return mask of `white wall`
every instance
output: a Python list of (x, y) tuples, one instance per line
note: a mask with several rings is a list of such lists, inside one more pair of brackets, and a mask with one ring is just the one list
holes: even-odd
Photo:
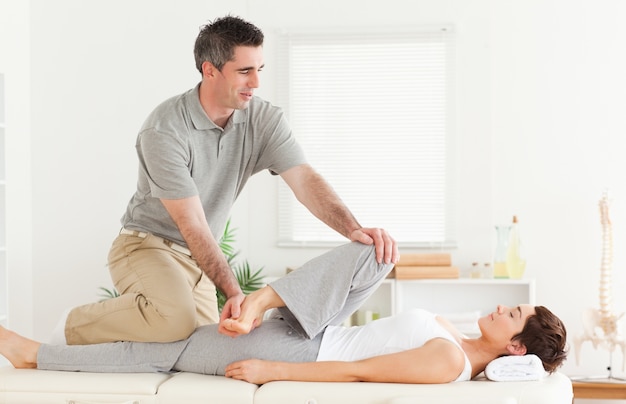
[[(460, 246), (452, 252), (456, 265), (491, 259), (494, 240), (493, 224), (507, 222), (514, 213), (520, 217), (529, 266), (526, 274), (537, 279), (537, 301), (553, 309), (567, 323), (571, 337), (581, 332), (580, 313), (584, 308), (597, 305), (598, 268), (600, 263), (600, 227), (597, 203), (605, 186), (610, 188), (614, 201), (612, 212), (615, 236), (614, 289), (620, 293), (626, 285), (625, 268), (626, 187), (620, 176), (626, 169), (620, 142), (626, 127), (623, 115), (626, 105), (626, 64), (621, 51), (625, 37), (626, 3), (619, 0), (495, 0), (389, 0), (383, 3), (368, 0), (299, 2), (285, 0), (191, 1), (133, 1), (31, 0), (30, 5), (30, 29), (22, 40), (30, 50), (30, 119), (26, 126), (31, 139), (32, 198), (9, 214), (32, 223), (32, 263), (24, 262), (25, 272), (32, 271), (32, 320), (35, 338), (46, 338), (64, 308), (97, 299), (97, 287), (110, 284), (105, 264), (108, 247), (119, 226), (119, 219), (134, 187), (136, 166), (133, 142), (147, 112), (164, 99), (192, 87), (199, 78), (193, 64), (192, 45), (200, 24), (228, 12), (243, 16), (263, 28), (267, 37), (265, 49), (267, 66), (260, 95), (275, 99), (274, 39), (278, 32), (299, 27), (332, 27), (409, 26), (422, 23), (453, 23), (458, 35), (458, 97)], [(253, 266), (265, 266), (268, 274), (279, 275), (286, 266), (298, 265), (321, 250), (276, 248), (276, 179), (264, 173), (253, 179), (232, 212), (242, 253)], [(584, 348), (582, 366), (575, 366), (573, 354), (563, 370), (570, 374), (604, 374), (608, 354)], [(626, 311), (624, 294), (615, 293), (615, 311)], [(15, 89), (7, 97), (25, 99)], [(363, 82), (362, 94), (374, 98)], [(8, 56), (3, 63), (15, 69)], [(382, 227), (385, 223), (362, 223)], [(2, 0), (7, 5), (18, 0)]]
[[(524, 236), (531, 264), (530, 275), (537, 278), (537, 300), (559, 313), (568, 327), (571, 338), (581, 332), (580, 313), (585, 307), (598, 306), (598, 271), (600, 264), (600, 230), (598, 200), (605, 187), (610, 189), (614, 200), (611, 212), (614, 229), (614, 299), (616, 311), (626, 312), (625, 285), (626, 243), (626, 187), (623, 179), (626, 163), (621, 153), (626, 125), (621, 116), (625, 106), (626, 80), (622, 72), (626, 66), (626, 58), (619, 50), (626, 36), (623, 20), (626, 15), (626, 3), (617, 1), (535, 1), (527, 2), (504, 1), (492, 3), (491, 45), (492, 97), (491, 123), (493, 194), (493, 219), (499, 220), (512, 210), (525, 219)], [(588, 345), (583, 350), (582, 366), (576, 368), (573, 354), (564, 369), (568, 373), (605, 374), (609, 354), (601, 350), (596, 352)], [(613, 370), (622, 371), (622, 356), (617, 352)]]
[(10, 286), (8, 293), (8, 301), (10, 317), (9, 326), (30, 336), (33, 332), (33, 317), (34, 313), (32, 259), (32, 209), (31, 128), (31, 79), (30, 30), (30, 4), (26, 2), (9, 3), (5, 0), (0, 0), (0, 70), (5, 74), (5, 114), (7, 126), (5, 132), (5, 166), (7, 176), (11, 178), (6, 185), (6, 212), (16, 212), (6, 216), (7, 256), (7, 268), (16, 268), (8, 273), (7, 279)]

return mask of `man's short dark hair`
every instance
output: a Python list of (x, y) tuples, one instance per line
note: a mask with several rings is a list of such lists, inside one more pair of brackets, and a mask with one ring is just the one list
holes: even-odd
[(234, 56), (234, 49), (239, 46), (243, 46), (258, 47), (263, 45), (264, 36), (262, 31), (254, 25), (238, 17), (228, 15), (224, 17), (219, 18), (202, 26), (195, 43), (194, 52), (195, 60), (197, 69), (202, 73), (202, 64), (206, 61), (210, 62), (214, 67), (221, 71), (226, 62), (233, 60)]

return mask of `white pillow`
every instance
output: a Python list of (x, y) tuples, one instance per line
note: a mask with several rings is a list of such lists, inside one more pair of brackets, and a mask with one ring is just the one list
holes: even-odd
[(484, 372), (486, 377), (493, 381), (531, 381), (543, 379), (547, 374), (539, 357), (533, 354), (515, 355), (503, 356), (495, 359), (488, 364)]

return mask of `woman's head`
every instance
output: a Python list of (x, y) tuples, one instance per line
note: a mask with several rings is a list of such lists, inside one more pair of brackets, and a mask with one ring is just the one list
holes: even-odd
[(545, 370), (551, 373), (561, 366), (567, 355), (566, 346), (566, 329), (562, 321), (548, 309), (543, 306), (534, 306), (535, 313), (528, 317), (521, 332), (515, 335), (512, 340), (518, 342), (526, 347), (526, 354), (536, 354), (542, 361)]
[(231, 61), (234, 56), (235, 48), (240, 46), (257, 47), (263, 46), (264, 36), (261, 30), (254, 25), (238, 17), (230, 16), (225, 16), (203, 26), (195, 42), (194, 53), (197, 68), (202, 74), (202, 64), (206, 61), (210, 62), (216, 69), (221, 70), (225, 63)]

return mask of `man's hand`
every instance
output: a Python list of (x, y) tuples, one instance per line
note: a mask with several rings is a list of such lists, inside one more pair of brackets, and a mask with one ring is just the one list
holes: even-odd
[(230, 320), (239, 318), (241, 311), (241, 306), (243, 302), (245, 297), (243, 293), (241, 293), (228, 298), (223, 307), (220, 317), (220, 321), (218, 329), (219, 334), (220, 333), (231, 337), (235, 337), (239, 335), (239, 333), (230, 330), (225, 327), (225, 322)]
[(258, 295), (266, 290), (271, 290), (266, 288), (263, 288), (258, 291), (254, 292), (246, 297), (240, 305), (240, 309), (238, 317), (234, 317), (226, 318), (224, 312), (223, 312), (219, 328), (220, 333), (234, 337), (238, 335), (248, 334), (257, 327), (261, 325), (263, 321), (266, 309), (259, 306), (257, 302), (259, 301)]
[(255, 359), (250, 359), (232, 363), (227, 366), (225, 370), (225, 376), (231, 378), (239, 380), (243, 380), (250, 383), (259, 384), (263, 384), (277, 379), (276, 371), (279, 370), (280, 362), (274, 362)]
[(361, 228), (353, 231), (350, 235), (350, 241), (357, 241), (367, 245), (375, 244), (376, 258), (378, 263), (397, 263), (400, 257), (396, 241), (388, 234), (386, 230), (379, 228)]

